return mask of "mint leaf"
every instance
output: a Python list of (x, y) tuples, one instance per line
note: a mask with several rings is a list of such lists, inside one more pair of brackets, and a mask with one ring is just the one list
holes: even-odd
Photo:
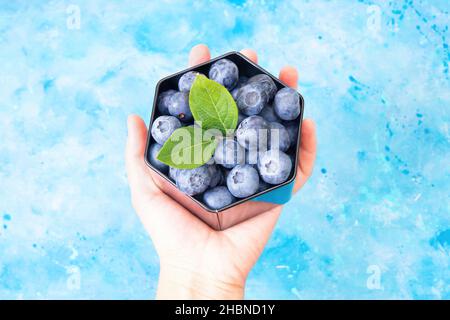
[(214, 136), (203, 131), (200, 127), (194, 126), (188, 126), (175, 130), (160, 150), (157, 156), (158, 160), (172, 167), (180, 169), (193, 169), (202, 165), (210, 160), (217, 146), (217, 142)]
[(196, 122), (200, 124), (202, 128), (206, 130), (211, 129), (218, 129), (225, 135), (233, 132), (236, 127), (238, 119), (238, 109), (233, 98), (227, 89), (223, 86), (214, 81), (209, 79), (202, 75), (198, 75), (195, 80), (191, 88), (189, 96), (189, 103), (191, 111)]

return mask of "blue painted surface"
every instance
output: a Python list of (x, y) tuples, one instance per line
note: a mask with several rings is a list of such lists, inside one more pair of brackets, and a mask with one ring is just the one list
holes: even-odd
[[(450, 105), (449, 60), (449, 1), (241, 1), (187, 2), (131, 1), (102, 1), (71, 1), (77, 8), (64, 1), (1, 1), (0, 9), (0, 298), (153, 298), (159, 263), (150, 241), (131, 208), (123, 158), (127, 113), (136, 112), (148, 120), (155, 83), (161, 78), (185, 67), (190, 46), (202, 42), (209, 44), (214, 55), (246, 47), (257, 49), (263, 67), (274, 73), (285, 64), (296, 65), (300, 71), (300, 89), (305, 99), (305, 117), (314, 118), (317, 124), (319, 151), (315, 173), (304, 189), (287, 204), (272, 238), (247, 283), (247, 298), (422, 298), (427, 299), (450, 298), (450, 174), (449, 109)], [(73, 15), (79, 8), (81, 19), (80, 29), (74, 28)]]

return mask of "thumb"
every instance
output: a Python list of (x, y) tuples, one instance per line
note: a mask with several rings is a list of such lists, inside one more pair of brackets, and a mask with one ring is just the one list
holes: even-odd
[(141, 194), (148, 194), (148, 192), (156, 192), (157, 188), (154, 184), (152, 177), (151, 179), (150, 171), (144, 160), (144, 156), (147, 138), (147, 129), (144, 121), (138, 115), (129, 115), (127, 123), (128, 129), (128, 133), (125, 156), (126, 164), (126, 170), (132, 194), (135, 197)]
[(138, 158), (143, 159), (147, 135), (147, 129), (143, 119), (136, 115), (129, 115), (127, 123), (128, 128), (127, 149), (127, 159)]

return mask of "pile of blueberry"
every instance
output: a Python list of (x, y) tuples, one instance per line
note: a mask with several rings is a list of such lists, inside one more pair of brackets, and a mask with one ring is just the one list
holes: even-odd
[(189, 92), (198, 72), (190, 71), (181, 76), (178, 83), (178, 90), (169, 90), (158, 94), (157, 107), (160, 115), (154, 121), (151, 127), (151, 135), (156, 142), (149, 147), (149, 162), (161, 172), (168, 175), (182, 192), (195, 197), (211, 209), (220, 209), (239, 199), (245, 198), (288, 180), (294, 167), (295, 152), (298, 136), (300, 108), (299, 94), (293, 89), (286, 87), (279, 90), (271, 77), (265, 74), (259, 74), (249, 78), (243, 75), (239, 76), (239, 70), (235, 63), (227, 59), (222, 59), (212, 64), (208, 75), (210, 79), (215, 81), (227, 88), (233, 97), (239, 110), (238, 126), (233, 136), (229, 136), (220, 140), (213, 156), (206, 164), (194, 169), (178, 169), (170, 167), (155, 158), (164, 143), (177, 128), (193, 124), (193, 118), (189, 105)]

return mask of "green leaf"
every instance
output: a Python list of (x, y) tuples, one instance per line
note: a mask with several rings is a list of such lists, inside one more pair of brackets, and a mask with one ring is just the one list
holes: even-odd
[(204, 132), (199, 126), (188, 126), (175, 130), (160, 150), (157, 156), (158, 160), (172, 167), (180, 169), (192, 169), (201, 166), (210, 160), (217, 146), (217, 142), (214, 136)]
[(226, 135), (235, 131), (238, 119), (238, 109), (233, 98), (227, 89), (218, 83), (209, 79), (202, 75), (198, 75), (195, 80), (191, 88), (189, 96), (189, 103), (191, 111), (196, 122), (200, 124), (202, 128), (206, 130), (211, 129), (217, 129)]

